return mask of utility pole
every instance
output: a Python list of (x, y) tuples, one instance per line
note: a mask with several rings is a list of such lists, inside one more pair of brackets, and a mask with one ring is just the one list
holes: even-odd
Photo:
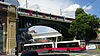
[(62, 15), (62, 9), (60, 9), (60, 15)]
[(28, 8), (28, 4), (27, 0), (26, 1), (26, 8)]

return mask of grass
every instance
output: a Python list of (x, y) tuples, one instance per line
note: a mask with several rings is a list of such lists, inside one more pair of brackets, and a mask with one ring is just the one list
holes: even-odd
[(96, 50), (100, 50), (100, 49), (94, 49)]
[(100, 47), (99, 49), (91, 49), (89, 50), (100, 51)]

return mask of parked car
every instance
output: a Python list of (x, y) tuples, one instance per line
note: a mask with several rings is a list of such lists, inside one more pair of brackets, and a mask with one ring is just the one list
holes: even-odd
[(21, 56), (38, 56), (38, 53), (35, 51), (24, 51), (26, 52), (22, 52)]

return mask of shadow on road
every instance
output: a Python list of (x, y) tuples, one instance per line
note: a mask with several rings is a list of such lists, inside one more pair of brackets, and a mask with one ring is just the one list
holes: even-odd
[(50, 55), (38, 55), (41, 56), (70, 56), (66, 54), (52, 54)]
[(22, 53), (21, 56), (70, 56), (67, 54), (58, 54), (60, 53), (56, 54), (58, 53), (50, 54), (44, 54), (40, 55), (35, 51), (26, 51)]

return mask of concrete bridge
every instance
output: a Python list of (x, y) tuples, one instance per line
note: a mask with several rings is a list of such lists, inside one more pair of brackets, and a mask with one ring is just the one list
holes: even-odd
[(0, 46), (1, 50), (8, 52), (11, 52), (8, 50), (14, 50), (16, 46), (16, 34), (18, 33), (18, 29), (23, 28), (28, 28), (32, 26), (39, 25), (47, 26), (52, 28), (56, 30), (60, 33), (63, 35), (61, 36), (68, 38), (69, 36), (68, 29), (70, 25), (70, 23), (75, 19), (65, 17), (60, 15), (61, 16), (57, 15), (54, 15), (46, 13), (36, 11), (24, 8), (17, 8), (16, 10), (16, 6), (13, 5), (8, 3), (2, 2), (0, 2), (0, 31), (1, 35), (0, 33), (1, 38), (0, 43), (1, 43)]

